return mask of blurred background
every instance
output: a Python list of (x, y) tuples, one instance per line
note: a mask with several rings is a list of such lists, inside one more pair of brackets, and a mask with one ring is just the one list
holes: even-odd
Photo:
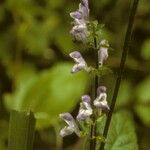
[[(59, 136), (60, 125), (60, 121), (58, 117), (59, 113), (68, 111), (76, 115), (81, 95), (85, 94), (90, 92), (90, 82), (87, 74), (82, 72), (71, 76), (70, 71), (73, 64), (68, 55), (71, 51), (80, 50), (89, 65), (95, 62), (93, 53), (81, 45), (77, 45), (73, 43), (69, 31), (71, 28), (71, 20), (69, 13), (77, 9), (79, 1), (75, 0), (2, 0), (0, 2), (0, 150), (6, 150), (7, 144), (9, 114), (11, 109), (25, 111), (30, 110), (34, 111), (37, 119), (37, 124), (34, 145), (35, 150), (61, 149), (62, 140)], [(149, 150), (150, 130), (150, 0), (140, 0), (137, 14), (135, 19), (134, 30), (132, 38), (131, 46), (128, 57), (119, 95), (117, 100), (116, 111), (126, 110), (132, 117), (132, 121), (137, 137), (137, 142), (140, 150)], [(110, 101), (112, 96), (117, 72), (122, 50), (129, 13), (130, 5), (130, 0), (90, 0), (90, 7), (91, 19), (96, 20), (105, 25), (102, 33), (102, 37), (108, 39), (112, 49), (109, 51), (109, 58), (105, 64), (112, 69), (114, 73), (103, 77), (100, 84), (106, 85), (108, 89), (108, 101)], [(79, 148), (81, 143), (74, 134), (64, 139), (63, 144), (64, 149), (71, 150)]]

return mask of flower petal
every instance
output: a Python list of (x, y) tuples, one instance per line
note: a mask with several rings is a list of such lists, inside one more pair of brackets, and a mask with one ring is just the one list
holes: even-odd
[(74, 11), (76, 12), (71, 12), (70, 15), (73, 19), (82, 19), (82, 14), (78, 11)]
[(103, 65), (103, 63), (108, 57), (108, 50), (109, 46), (108, 41), (104, 40), (103, 39), (100, 43), (100, 47), (98, 51), (98, 57), (100, 66), (101, 65)]
[(93, 111), (90, 104), (91, 98), (87, 95), (85, 95), (81, 97), (82, 101), (80, 104), (79, 112), (76, 118), (77, 118), (78, 121), (81, 121), (89, 119), (93, 112)]
[(60, 136), (64, 137), (73, 133), (74, 131), (74, 129), (72, 127), (68, 126), (69, 127), (65, 126), (62, 130), (61, 128), (60, 135)]

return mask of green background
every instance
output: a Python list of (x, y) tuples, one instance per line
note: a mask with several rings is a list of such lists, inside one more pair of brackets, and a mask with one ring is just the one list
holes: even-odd
[[(0, 150), (5, 150), (7, 146), (8, 125), (9, 117), (9, 113), (11, 109), (22, 110), (29, 110), (34, 111), (37, 119), (37, 127), (34, 145), (34, 149), (41, 150), (54, 149), (59, 146), (61, 140), (58, 134), (60, 122), (58, 115), (59, 113), (69, 111), (75, 116), (76, 115), (81, 95), (90, 93), (90, 87), (91, 83), (87, 74), (83, 72), (73, 75), (69, 73), (73, 64), (68, 55), (71, 51), (77, 50), (81, 51), (88, 64), (94, 64), (94, 53), (82, 45), (76, 45), (69, 34), (72, 19), (70, 18), (69, 13), (77, 9), (79, 1), (72, 0), (2, 0), (0, 3)], [(138, 10), (135, 19), (133, 35), (122, 83), (117, 102), (114, 118), (112, 122), (108, 139), (110, 139), (107, 145), (107, 149), (121, 150), (124, 149), (134, 150), (138, 148), (142, 150), (149, 150), (150, 114), (150, 24), (150, 18), (149, 16), (150, 0), (140, 0)], [(102, 32), (102, 38), (106, 38), (109, 42), (111, 47), (106, 65), (112, 69), (114, 73), (103, 77), (100, 84), (106, 85), (108, 90), (108, 101), (110, 102), (112, 96), (123, 45), (128, 20), (130, 5), (130, 0), (90, 0), (90, 16), (92, 20), (97, 19), (100, 24), (106, 24)], [(82, 141), (77, 139), (74, 134), (64, 139), (63, 145), (64, 149), (81, 149)]]

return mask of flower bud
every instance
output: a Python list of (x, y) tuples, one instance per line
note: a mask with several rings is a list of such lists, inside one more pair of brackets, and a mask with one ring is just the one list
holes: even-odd
[(109, 46), (108, 41), (104, 40), (103, 39), (100, 43), (100, 47), (98, 51), (98, 55), (99, 63), (102, 67), (104, 61), (108, 58), (108, 50)]

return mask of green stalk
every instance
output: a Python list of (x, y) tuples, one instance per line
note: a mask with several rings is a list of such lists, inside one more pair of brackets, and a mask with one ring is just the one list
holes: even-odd
[[(119, 71), (115, 86), (115, 87), (112, 99), (109, 113), (108, 114), (104, 130), (103, 135), (106, 139), (107, 137), (107, 136), (111, 120), (113, 112), (115, 107), (116, 101), (118, 94), (121, 82), (121, 81), (123, 74), (126, 60), (128, 51), (129, 50), (131, 38), (133, 25), (136, 12), (139, 0), (134, 0), (130, 11), (129, 20), (126, 34), (124, 43), (122, 55), (120, 63)], [(103, 142), (101, 145), (100, 150), (104, 150), (105, 143)]]
[(35, 120), (34, 116), (32, 112), (21, 112), (13, 110), (10, 115), (9, 130), (8, 146), (8, 150), (33, 150), (33, 142), (34, 136), (35, 124)]
[[(96, 117), (94, 113), (92, 118), (93, 120), (93, 124), (91, 126), (90, 141), (90, 150), (95, 150), (96, 146), (96, 137), (95, 139), (96, 135)], [(94, 44), (95, 56), (96, 60), (95, 67), (97, 70), (99, 66), (98, 62), (98, 58), (97, 43), (97, 39), (95, 35), (95, 29), (93, 29), (94, 40)], [(97, 95), (97, 91), (96, 93), (98, 86), (98, 77), (99, 76), (95, 75), (95, 85), (94, 90), (93, 99), (95, 99)]]

